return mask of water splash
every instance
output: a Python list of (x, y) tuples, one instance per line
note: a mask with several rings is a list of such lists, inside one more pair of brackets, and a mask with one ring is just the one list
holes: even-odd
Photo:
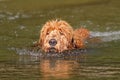
[(16, 55), (17, 54), (20, 56), (31, 56), (37, 58), (35, 59), (39, 58), (37, 59), (42, 58), (46, 58), (47, 59), (52, 57), (53, 59), (53, 57), (56, 58), (63, 59), (61, 58), (68, 59), (77, 59), (75, 58), (82, 56), (80, 55), (84, 56), (82, 55), (86, 55), (87, 52), (86, 49), (78, 49), (69, 51), (65, 51), (60, 53), (52, 52), (45, 53), (39, 49), (39, 50), (32, 49), (34, 50), (32, 50), (28, 48), (24, 48), (23, 50), (23, 48), (21, 49), (13, 47), (7, 49), (16, 51)]
[(107, 42), (119, 40), (120, 38), (120, 31), (111, 31), (107, 32), (91, 32), (92, 37), (100, 37), (100, 38), (103, 42)]
[[(56, 53), (50, 53), (44, 54), (41, 50), (37, 50), (37, 48), (33, 50), (32, 48), (32, 50), (28, 48), (22, 48), (22, 49), (11, 47), (13, 48), (8, 48), (11, 50), (17, 51), (15, 52), (19, 55), (28, 55), (36, 57), (56, 57), (60, 58), (66, 56), (70, 57), (73, 56), (71, 57), (78, 55), (76, 56), (81, 55), (82, 55), (87, 52), (86, 50), (82, 50), (78, 49), (79, 50), (75, 49), (77, 50), (66, 51), (60, 54)], [(108, 32), (91, 32), (92, 37), (94, 38), (95, 37), (99, 37), (101, 41), (102, 39), (102, 42), (106, 42), (115, 41), (120, 39), (120, 31), (112, 31)], [(93, 46), (95, 46), (94, 44)]]

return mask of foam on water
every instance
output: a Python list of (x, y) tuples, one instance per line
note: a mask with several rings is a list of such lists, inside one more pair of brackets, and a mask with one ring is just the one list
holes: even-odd
[(108, 42), (118, 40), (120, 39), (120, 31), (116, 31), (102, 32), (94, 32), (92, 31), (91, 33), (92, 37), (98, 37), (104, 42)]

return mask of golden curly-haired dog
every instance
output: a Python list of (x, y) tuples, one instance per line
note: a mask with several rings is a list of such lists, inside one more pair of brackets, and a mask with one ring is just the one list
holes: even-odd
[(44, 24), (43, 27), (40, 32), (39, 46), (46, 52), (61, 52), (67, 50), (75, 49), (76, 48), (84, 48), (85, 46), (85, 42), (84, 44), (85, 40), (89, 37), (89, 31), (86, 29), (82, 28), (74, 30), (73, 29), (66, 21), (60, 20), (51, 20), (53, 21), (49, 21)]

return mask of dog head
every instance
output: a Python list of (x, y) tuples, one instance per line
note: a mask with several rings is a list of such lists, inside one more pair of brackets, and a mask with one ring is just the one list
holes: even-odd
[(71, 43), (73, 35), (73, 30), (71, 26), (66, 22), (61, 20), (57, 21), (59, 20), (56, 20), (52, 21), (46, 22), (42, 29), (41, 28), (40, 35), (40, 40), (39, 38), (40, 47), (46, 52), (61, 52), (65, 50), (68, 50), (69, 47), (71, 47)]

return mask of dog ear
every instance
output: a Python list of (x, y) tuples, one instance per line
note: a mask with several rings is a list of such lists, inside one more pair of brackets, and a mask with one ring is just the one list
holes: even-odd
[(42, 47), (42, 39), (40, 38), (38, 43), (39, 47)]
[(46, 25), (47, 24), (43, 25), (42, 29), (40, 31), (39, 44), (40, 47), (42, 47), (44, 39), (46, 35), (47, 30), (46, 29)]
[(73, 35), (73, 29), (70, 24), (65, 21), (60, 21), (59, 24), (61, 27), (60, 27), (62, 32), (66, 33), (65, 34), (65, 35), (69, 41), (70, 42), (71, 42)]
[(74, 38), (72, 38), (68, 46), (68, 49), (73, 49), (75, 45), (74, 44)]
[(41, 47), (42, 47), (46, 34), (44, 30), (40, 32), (39, 45)]
[(42, 29), (40, 32), (39, 42), (38, 40), (39, 46), (40, 47), (42, 47), (44, 36), (44, 31)]

